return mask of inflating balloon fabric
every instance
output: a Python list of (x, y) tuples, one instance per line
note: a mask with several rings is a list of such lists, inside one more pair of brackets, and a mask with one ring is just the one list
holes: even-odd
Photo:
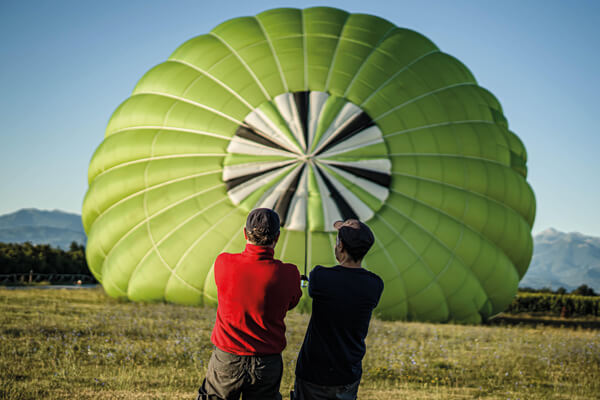
[[(89, 163), (89, 187), (83, 206), (83, 221), (88, 237), (87, 257), (89, 266), (109, 295), (139, 301), (166, 301), (184, 304), (215, 304), (217, 295), (211, 268), (218, 253), (242, 251), (245, 242), (242, 231), (248, 211), (258, 206), (277, 209), (283, 225), (275, 256), (309, 271), (315, 264), (334, 265), (335, 220), (357, 216), (371, 227), (377, 240), (363, 264), (384, 279), (385, 289), (376, 313), (382, 318), (476, 323), (500, 312), (510, 303), (529, 264), (533, 248), (531, 230), (535, 214), (535, 195), (526, 180), (526, 148), (509, 128), (498, 100), (478, 84), (468, 69), (419, 33), (398, 27), (378, 17), (322, 7), (305, 9), (272, 9), (252, 17), (235, 18), (181, 45), (168, 60), (151, 69), (112, 115), (104, 139)], [(303, 295), (304, 308), (310, 299)]]

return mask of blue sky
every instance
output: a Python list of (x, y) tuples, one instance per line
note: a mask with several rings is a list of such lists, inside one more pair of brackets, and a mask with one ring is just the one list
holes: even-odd
[(324, 5), (381, 16), (400, 26), (415, 30), (431, 39), (442, 50), (461, 60), (473, 73), (481, 86), (486, 87), (500, 100), (511, 128), (523, 141), (528, 151), (529, 181), (536, 193), (538, 208), (534, 234), (549, 227), (600, 236), (600, 133), (597, 122), (600, 105), (600, 2), (592, 0), (569, 1), (363, 1), (287, 2), (262, 0), (248, 1), (155, 1), (149, 0), (109, 1), (31, 1), (1, 0), (0, 5), (0, 165), (0, 214), (26, 207), (63, 210), (80, 213), (82, 201), (87, 188), (87, 167), (92, 154), (103, 138), (105, 127), (112, 112), (131, 92), (135, 84), (147, 70), (166, 59), (184, 41), (207, 32), (222, 21), (238, 16), (253, 15), (270, 8), (288, 6), (301, 8)]

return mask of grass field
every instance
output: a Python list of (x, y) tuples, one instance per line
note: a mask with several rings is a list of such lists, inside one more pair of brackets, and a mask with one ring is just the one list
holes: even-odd
[[(194, 399), (212, 349), (209, 339), (215, 316), (215, 309), (161, 304), (140, 304), (121, 302), (106, 297), (101, 289), (63, 290), (0, 290), (0, 398), (19, 399), (99, 398), (146, 399), (155, 398)], [(358, 399), (596, 399), (600, 398), (600, 330), (536, 326), (469, 326), (395, 322), (372, 320)], [(281, 389), (284, 399), (292, 386), (295, 362), (308, 320), (308, 315), (293, 312), (286, 318), (288, 345), (283, 355), (285, 368)]]

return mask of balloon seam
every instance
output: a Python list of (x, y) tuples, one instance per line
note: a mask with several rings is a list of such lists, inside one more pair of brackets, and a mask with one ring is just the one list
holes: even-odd
[(114, 165), (98, 174), (94, 179), (98, 178), (105, 174), (117, 169), (141, 163), (159, 160), (174, 159), (210, 157), (224, 157), (228, 155), (228, 153), (185, 153), (183, 154), (174, 154), (152, 157), (134, 160), (129, 161), (119, 164)]
[[(287, 247), (289, 236), (289, 231), (287, 231), (285, 237), (282, 248), (280, 259), (285, 259), (285, 257), (284, 256), (287, 249)], [(304, 232), (305, 234), (306, 236), (306, 232)]]
[[(402, 193), (393, 190), (391, 191), (432, 210), (444, 215), (458, 223), (462, 227), (466, 228), (473, 233), (481, 238), (483, 242), (496, 249), (496, 254), (501, 253), (510, 261), (510, 258), (496, 246), (487, 238), (469, 225), (462, 222), (456, 218), (448, 214), (442, 210), (424, 203), (418, 199), (414, 199)], [(487, 295), (484, 284), (493, 273), (493, 271), (484, 279), (479, 279), (471, 267), (466, 264), (459, 256), (453, 256), (465, 266), (465, 270), (470, 272), (485, 294)], [(409, 220), (415, 225), (428, 234), (433, 237), (432, 234), (405, 214), (393, 207), (388, 205), (392, 209)], [(442, 246), (449, 250), (449, 248), (442, 242), (439, 239), (435, 238)], [(477, 260), (481, 252), (482, 246), (479, 246), (478, 255), (473, 259)], [(447, 266), (439, 273), (441, 274), (447, 267)]]
[(433, 54), (441, 52), (437, 48), (420, 56), (416, 58), (398, 70), (371, 93), (359, 106), (359, 107), (363, 108), (363, 106), (370, 101), (373, 96), (374, 96), (386, 86), (399, 75), (405, 71), (413, 65), (425, 58)]
[(462, 120), (458, 121), (450, 121), (439, 123), (437, 123), (411, 128), (389, 133), (383, 135), (384, 138), (392, 137), (397, 135), (409, 133), (420, 130), (439, 127), (445, 126), (466, 124), (477, 123), (492, 125), (496, 125), (494, 122), (486, 120)]
[[(225, 252), (225, 251), (233, 242), (237, 237), (236, 236), (232, 236), (231, 238), (226, 244), (221, 251), (218, 252), (219, 254)], [(203, 290), (202, 294), (203, 294), (204, 297), (208, 297), (209, 299), (213, 301), (218, 302), (218, 298), (215, 298), (208, 293), (207, 290)], [(207, 277), (209, 276), (211, 271), (214, 271), (214, 261), (207, 275)], [(241, 231), (245, 226), (245, 222), (238, 230)], [(204, 288), (206, 289), (206, 284), (207, 282), (205, 280), (204, 284)]]
[[(352, 181), (330, 165), (325, 166), (320, 164), (321, 169), (326, 175), (330, 181), (335, 182), (334, 185), (341, 194), (346, 193), (345, 199), (355, 212), (360, 220), (367, 221), (371, 219), (377, 210), (373, 209), (360, 195), (355, 193), (351, 188), (351, 187), (355, 186), (364, 191), (367, 196), (370, 196), (376, 199), (381, 203), (384, 203), (376, 195), (368, 190), (357, 182)], [(354, 178), (360, 179), (361, 178), (354, 174)], [(379, 185), (378, 186), (384, 189), (388, 189), (386, 187)]]
[(101, 212), (92, 222), (93, 224), (100, 220), (102, 216), (103, 216), (115, 207), (129, 200), (142, 194), (147, 191), (151, 191), (158, 188), (182, 181), (202, 176), (218, 173), (223, 170), (214, 170), (212, 171), (204, 172), (185, 176), (177, 178), (156, 184), (143, 189), (140, 191), (134, 192), (112, 204)]
[(273, 57), (276, 63), (285, 92), (289, 92), (289, 88), (283, 72), (279, 58), (275, 51), (272, 41), (270, 37), (266, 31), (262, 22), (256, 15), (255, 19), (260, 27), (273, 55)]
[[(395, 307), (402, 304), (402, 303), (407, 302), (408, 304), (408, 293), (406, 289), (406, 284), (402, 276), (402, 272), (399, 267), (395, 261), (391, 256), (386, 248), (376, 234), (373, 232), (376, 241), (379, 245), (383, 252), (385, 256), (391, 264), (396, 269), (396, 275), (391, 279), (387, 281), (388, 283), (393, 281), (399, 279), (403, 288), (404, 292), (404, 298), (399, 302), (394, 304), (389, 307), (383, 307), (377, 311), (379, 312), (388, 308)], [(378, 216), (379, 219), (383, 219), (382, 218)], [(385, 292), (385, 286), (384, 289)]]
[(219, 187), (226, 186), (222, 183), (202, 191), (195, 193), (173, 203), (166, 207), (156, 212), (147, 218), (141, 221), (129, 230), (114, 244), (106, 255), (106, 257), (109, 257), (114, 249), (125, 239), (136, 230), (142, 226), (148, 221), (165, 212), (195, 197), (206, 193)]
[[(422, 205), (450, 218), (456, 221), (461, 228), (459, 237), (455, 244), (453, 249), (451, 249), (442, 241), (433, 234), (430, 230), (426, 229), (412, 218), (394, 207), (390, 205), (390, 208), (408, 220), (447, 250), (450, 256), (446, 264), (429, 284), (414, 295), (415, 296), (428, 289), (433, 283), (438, 281), (438, 278), (450, 267), (452, 260), (458, 260), (463, 267), (464, 270), (468, 271), (473, 278), (479, 282), (469, 266), (456, 254), (456, 250), (461, 242), (463, 237), (466, 224), (461, 224), (459, 220), (451, 216), (439, 209), (430, 206), (417, 200), (414, 200)], [(439, 286), (446, 300), (449, 310), (449, 319), (452, 314), (450, 310), (448, 299), (460, 291), (466, 279), (466, 276), (461, 285), (458, 285), (456, 290), (450, 294), (445, 293), (441, 285)], [(463, 212), (463, 217), (466, 211), (466, 206)], [(422, 314), (427, 314), (429, 311)], [(439, 227), (439, 221), (437, 225)], [(467, 277), (470, 274), (466, 274)]]
[[(448, 304), (447, 296), (442, 287), (437, 283), (437, 279), (441, 273), (445, 270), (450, 263), (450, 261), (453, 257), (449, 249), (438, 239), (408, 216), (390, 205), (388, 205), (389, 208), (401, 215), (428, 235), (433, 240), (435, 240), (448, 250), (450, 254), (450, 258), (446, 266), (441, 271), (438, 275), (434, 273), (431, 267), (419, 253), (411, 246), (409, 242), (399, 235), (396, 230), (381, 217), (378, 218), (383, 221), (396, 233), (411, 251), (415, 254), (432, 277), (431, 281), (425, 286), (414, 294), (411, 297), (415, 297), (436, 284), (439, 290), (443, 295), (447, 306)], [(448, 306), (448, 314), (451, 314)], [(424, 315), (426, 313), (419, 313), (420, 315)]]
[(470, 160), (474, 160), (496, 165), (512, 170), (509, 166), (499, 161), (491, 159), (481, 157), (473, 156), (469, 156), (458, 154), (436, 153), (418, 153), (389, 153), (388, 155), (390, 158), (395, 157), (408, 157), (406, 158), (415, 157), (442, 157), (463, 159)]
[(102, 280), (102, 284), (104, 285), (108, 284), (117, 290), (126, 297), (128, 297), (128, 295), (126, 291), (124, 291), (115, 283), (110, 274), (109, 274)]
[(241, 125), (243, 122), (236, 119), (224, 113), (195, 101), (171, 94), (154, 91), (141, 91), (134, 94), (129, 98), (140, 95), (151, 95), (170, 98), (205, 110), (213, 113), (237, 124)]
[(345, 91), (342, 97), (346, 98), (357, 78), (367, 64), (369, 60), (378, 49), (381, 44), (387, 39), (391, 32), (392, 32), (399, 28), (393, 24), (392, 27), (379, 39), (378, 43), (371, 47), (371, 51), (364, 59), (350, 82), (347, 86)]
[(184, 65), (189, 67), (201, 73), (205, 76), (212, 80), (223, 88), (244, 104), (249, 110), (253, 110), (255, 107), (252, 105), (244, 98), (239, 94), (235, 92), (232, 88), (227, 85), (222, 81), (207, 71), (196, 66), (183, 60), (171, 58), (167, 61), (170, 61)]
[(340, 42), (341, 42), (344, 30), (349, 19), (351, 14), (347, 14), (342, 24), (342, 28), (337, 36), (337, 41), (333, 56), (329, 66), (328, 73), (326, 80), (324, 85), (326, 92), (330, 93), (329, 89), (329, 85), (332, 74), (333, 68), (336, 60)]
[[(227, 198), (224, 198), (199, 211), (189, 217), (169, 232), (162, 238), (157, 242), (152, 241), (153, 246), (150, 247), (144, 256), (137, 264), (134, 268), (130, 276), (130, 278), (134, 276), (137, 271), (141, 266), (148, 256), (169, 237), (181, 227), (194, 218), (203, 213), (209, 209), (222, 202)], [(182, 281), (186, 285), (200, 293), (203, 292), (199, 289), (194, 287), (188, 283), (183, 280), (166, 262), (159, 252), (156, 254), (164, 267), (171, 272), (171, 276), (175, 275), (178, 280)], [(164, 298), (166, 294), (166, 289), (168, 285), (168, 280), (165, 286), (165, 292), (163, 295)]]
[(229, 49), (232, 54), (234, 54), (254, 79), (266, 98), (271, 101), (271, 97), (257, 77), (254, 72), (237, 51), (228, 43), (218, 35), (212, 31), (208, 34), (215, 37)]
[(156, 129), (161, 130), (164, 132), (173, 131), (193, 134), (218, 138), (223, 140), (230, 141), (233, 137), (226, 136), (211, 132), (197, 130), (185, 128), (174, 127), (170, 126), (152, 125), (138, 125), (119, 129), (111, 132), (111, 136), (124, 132), (140, 130), (149, 129)]
[[(478, 230), (475, 227), (465, 223), (465, 221), (458, 218), (437, 207), (435, 207), (416, 198), (411, 197), (404, 193), (398, 191), (391, 188), (390, 190), (394, 193), (423, 205), (424, 206), (447, 216), (459, 224), (467, 227), (470, 231), (478, 236), (489, 244), (497, 248), (491, 241)], [(434, 181), (426, 179), (422, 179), (422, 180), (440, 184), (441, 185), (451, 187), (483, 198), (492, 202), (494, 202), (508, 210), (513, 212), (521, 221), (527, 223), (523, 220), (522, 216), (515, 211), (492, 198), (480, 194), (476, 192), (471, 191), (449, 184), (437, 181)], [(411, 175), (404, 175), (402, 176), (415, 177)], [(507, 256), (508, 260), (513, 260)], [(501, 251), (504, 251), (503, 247)]]
[[(383, 138), (379, 138), (362, 144), (358, 144), (354, 146), (340, 150), (335, 150), (337, 145), (322, 153), (314, 157), (323, 160), (327, 158), (332, 157), (350, 152), (359, 149), (364, 148), (383, 143), (386, 143)], [(386, 157), (388, 154), (381, 154), (380, 157)]]
[(478, 85), (473, 83), (468, 82), (459, 83), (450, 85), (432, 90), (426, 93), (422, 94), (393, 107), (387, 111), (373, 119), (374, 123), (384, 118), (390, 114), (397, 111), (402, 108), (406, 106), (416, 102), (422, 99), (431, 95), (435, 94), (458, 87), (479, 87)]
[(305, 91), (308, 91), (309, 84), (308, 67), (308, 56), (307, 47), (306, 32), (305, 21), (304, 10), (300, 11), (301, 18), (302, 32), (303, 54), (303, 79), (304, 87)]
[[(218, 222), (214, 224), (195, 240), (188, 248), (183, 254), (175, 266), (172, 271), (172, 275), (177, 276), (176, 271), (196, 245), (223, 220), (237, 210), (236, 208), (232, 208), (230, 212), (220, 218)], [(165, 288), (169, 286), (167, 281), (167, 285)]]

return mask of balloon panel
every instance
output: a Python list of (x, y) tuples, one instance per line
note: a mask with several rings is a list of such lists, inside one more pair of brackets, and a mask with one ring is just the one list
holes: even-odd
[[(386, 287), (376, 312), (383, 318), (477, 323), (503, 310), (511, 301), (531, 259), (535, 197), (526, 179), (527, 152), (519, 138), (510, 130), (497, 98), (478, 84), (468, 68), (420, 34), (371, 15), (353, 14), (328, 7), (302, 9), (271, 9), (256, 16), (232, 19), (178, 47), (168, 60), (151, 69), (140, 79), (131, 96), (118, 107), (108, 123), (105, 138), (94, 154), (88, 172), (89, 188), (84, 200), (82, 218), (88, 237), (87, 258), (91, 269), (109, 295), (139, 301), (167, 301), (185, 304), (216, 304), (213, 263), (219, 252), (241, 252), (245, 243), (242, 231), (247, 213), (255, 207), (272, 207), (281, 215), (282, 231), (274, 256), (297, 265), (301, 273), (308, 273), (316, 265), (334, 266), (335, 233), (332, 222), (356, 216), (371, 226), (377, 240), (363, 264), (383, 278)], [(311, 298), (304, 296), (299, 307), (308, 311)]]

